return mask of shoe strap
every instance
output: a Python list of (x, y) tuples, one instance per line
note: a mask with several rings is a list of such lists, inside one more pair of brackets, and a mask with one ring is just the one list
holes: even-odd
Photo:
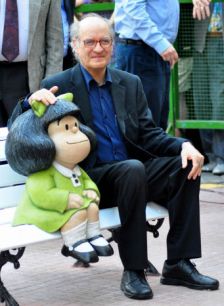
[(99, 238), (104, 238), (103, 235), (99, 234), (99, 235), (94, 236), (90, 238), (88, 238), (88, 242), (90, 242)]
[(86, 242), (88, 243), (88, 240), (87, 239), (84, 239), (80, 240), (72, 245), (73, 250), (74, 249), (78, 246)]

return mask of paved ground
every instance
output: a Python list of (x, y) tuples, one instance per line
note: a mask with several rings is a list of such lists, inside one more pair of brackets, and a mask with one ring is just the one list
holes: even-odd
[[(120, 305), (121, 306), (131, 305), (182, 306), (219, 306), (224, 305), (224, 254), (223, 250), (224, 242), (224, 224), (223, 220), (224, 214), (224, 177), (211, 177), (211, 175), (203, 175), (200, 198), (201, 200), (201, 227), (203, 251), (203, 257), (194, 261), (201, 272), (220, 279), (220, 289), (214, 292), (208, 291), (197, 291), (181, 287), (167, 286), (161, 285), (159, 281), (159, 277), (148, 277), (148, 280), (154, 292), (154, 296), (153, 300), (147, 301), (137, 301), (126, 298), (119, 289), (122, 267), (117, 252), (117, 246), (113, 244), (115, 255), (109, 258), (101, 259), (99, 263), (93, 265), (89, 268), (75, 268), (73, 265), (73, 260), (61, 256), (59, 251), (61, 246), (61, 241), (47, 243), (28, 247), (21, 261), (21, 268), (17, 271), (9, 264), (3, 268), (2, 277), (6, 286), (11, 293), (17, 300), (21, 306), (68, 306), (72, 305), (79, 306), (93, 305), (100, 306)], [(149, 233), (148, 238), (148, 255), (153, 264), (161, 271), (166, 255), (165, 241), (168, 228), (168, 220), (165, 221), (160, 231), (160, 238), (154, 239)], [(108, 236), (107, 231), (104, 236)], [(135, 246), (138, 247), (137, 241)]]

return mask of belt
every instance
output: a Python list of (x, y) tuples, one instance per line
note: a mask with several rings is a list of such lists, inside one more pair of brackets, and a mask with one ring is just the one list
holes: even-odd
[(208, 36), (211, 37), (222, 37), (223, 33), (221, 32), (208, 32)]
[(22, 61), (14, 62), (4, 61), (0, 61), (0, 65), (9, 65), (7, 66), (12, 65), (18, 65), (21, 64), (19, 65), (25, 64), (28, 62), (26, 61)]
[(145, 46), (146, 44), (141, 40), (137, 40), (129, 39), (121, 38), (117, 37), (116, 40), (116, 42), (128, 45), (134, 45)]

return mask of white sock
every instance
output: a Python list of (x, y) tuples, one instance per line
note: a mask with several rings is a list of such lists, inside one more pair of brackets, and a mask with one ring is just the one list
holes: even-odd
[[(99, 221), (93, 222), (89, 222), (88, 220), (87, 227), (87, 239), (89, 239), (93, 237), (101, 234), (99, 225)], [(105, 246), (109, 244), (105, 238), (101, 237), (98, 238), (91, 241), (91, 244), (97, 246)]]
[[(86, 239), (86, 231), (87, 221), (84, 221), (84, 222), (73, 228), (65, 232), (61, 232), (64, 243), (67, 247), (72, 247), (73, 244), (81, 240)], [(94, 251), (90, 243), (86, 242), (83, 243), (78, 246), (74, 249), (79, 252), (89, 252)]]
[(78, 241), (84, 239), (86, 239), (86, 231), (87, 221), (84, 221), (84, 222), (69, 230), (64, 232), (61, 232), (63, 240), (64, 240), (64, 244), (69, 247), (70, 246), (71, 246)]

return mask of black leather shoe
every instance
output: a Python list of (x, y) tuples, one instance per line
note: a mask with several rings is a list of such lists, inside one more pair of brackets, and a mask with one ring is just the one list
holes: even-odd
[(184, 286), (192, 289), (205, 290), (203, 289), (211, 290), (215, 290), (219, 288), (219, 284), (218, 280), (212, 278), (201, 274), (198, 272), (194, 264), (189, 261), (191, 260), (187, 260), (182, 259), (178, 263), (173, 265), (168, 265), (165, 261), (160, 282), (165, 285), (169, 285)]
[(102, 235), (98, 235), (93, 237), (89, 239), (88, 240), (88, 241), (91, 245), (99, 257), (100, 256), (110, 256), (114, 254), (114, 253), (113, 249), (109, 243), (107, 245), (103, 246), (98, 246), (94, 244), (93, 245), (93, 241), (101, 237), (104, 238)]
[(145, 271), (140, 272), (131, 270), (126, 270), (123, 272), (120, 289), (124, 292), (125, 297), (126, 296), (133, 299), (137, 299), (141, 300), (146, 299), (152, 299), (153, 295), (153, 293), (145, 277), (144, 272)]
[(66, 257), (70, 256), (84, 263), (85, 264), (98, 262), (99, 260), (99, 259), (95, 251), (95, 250), (88, 252), (79, 252), (75, 250), (76, 247), (81, 244), (87, 242), (87, 240), (82, 240), (75, 243), (72, 247), (68, 247), (64, 245), (63, 246), (61, 250), (62, 255), (63, 255)]

